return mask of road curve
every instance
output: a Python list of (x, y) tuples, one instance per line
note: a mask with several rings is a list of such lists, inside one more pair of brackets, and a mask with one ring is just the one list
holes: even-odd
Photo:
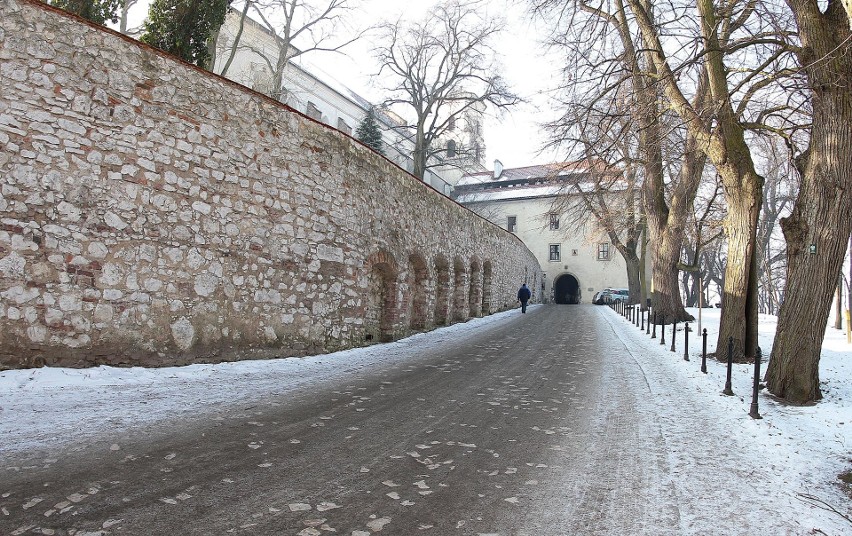
[(0, 534), (155, 535), (400, 535), (562, 536), (567, 535), (679, 534), (680, 516), (659, 422), (644, 400), (652, 396), (641, 371), (613, 332), (601, 307), (552, 305), (532, 308), (451, 341), (425, 348), (413, 358), (316, 387), (267, 399), (253, 407), (236, 406), (211, 418), (174, 423), (147, 436), (142, 430), (126, 438), (120, 451), (92, 447), (53, 453), (56, 463), (4, 474), (0, 489)]

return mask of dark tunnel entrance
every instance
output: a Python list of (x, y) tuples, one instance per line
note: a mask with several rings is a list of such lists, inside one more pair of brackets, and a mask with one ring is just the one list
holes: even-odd
[(575, 277), (571, 275), (565, 274), (558, 277), (554, 284), (554, 301), (558, 304), (576, 304), (580, 302), (580, 290), (579, 283)]

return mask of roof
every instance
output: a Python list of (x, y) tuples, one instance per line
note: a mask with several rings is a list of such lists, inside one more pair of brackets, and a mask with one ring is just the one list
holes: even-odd
[(620, 178), (620, 172), (607, 168), (602, 161), (581, 160), (577, 161), (555, 163), (500, 170), (498, 165), (499, 176), (495, 178), (493, 172), (480, 172), (467, 174), (458, 181), (455, 192), (458, 203), (477, 203), (493, 201), (504, 201), (551, 197), (572, 193), (576, 193), (577, 189), (589, 192), (601, 189), (600, 179), (605, 175), (615, 180), (604, 188), (609, 191), (623, 190), (627, 186)]
[[(589, 172), (591, 168), (590, 161), (582, 161), (566, 162), (527, 166), (518, 168), (503, 169), (499, 176), (495, 178), (493, 172), (481, 172), (468, 174), (461, 178), (458, 185), (478, 185), (508, 181), (543, 179), (552, 179)], [(599, 171), (604, 171), (600, 163), (597, 167)]]

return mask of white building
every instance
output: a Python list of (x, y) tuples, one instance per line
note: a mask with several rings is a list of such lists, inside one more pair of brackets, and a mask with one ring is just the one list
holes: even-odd
[[(593, 295), (604, 288), (627, 288), (626, 264), (605, 233), (599, 231), (593, 223), (588, 222), (580, 228), (567, 224), (565, 212), (558, 208), (557, 198), (565, 199), (568, 191), (565, 185), (567, 181), (583, 181), (588, 174), (588, 166), (585, 162), (542, 165), (504, 170), (500, 161), (495, 161), (495, 171), (467, 174), (456, 183), (455, 193), (457, 201), (498, 225), (517, 235), (537, 257), (544, 271), (540, 286), (536, 291), (543, 292), (544, 300), (559, 303), (590, 303)], [(580, 203), (580, 198), (568, 196), (568, 203)]]
[[(284, 74), (282, 102), (314, 119), (352, 136), (372, 104), (330, 76), (315, 68), (308, 69), (297, 64), (301, 61), (299, 57), (287, 65)], [(261, 23), (246, 17), (234, 57), (223, 76), (265, 94), (271, 94), (273, 69), (279, 54), (275, 36)], [(482, 120), (472, 116), (464, 121), (452, 135), (441, 141), (442, 147), (431, 163), (437, 165), (427, 170), (423, 181), (449, 197), (452, 193), (453, 185), (466, 171), (482, 169), (481, 158), (484, 153), (481, 128)], [(408, 129), (404, 128), (405, 122), (394, 114), (376, 109), (376, 118), (382, 130), (385, 155), (405, 170), (413, 172), (413, 143)], [(213, 72), (220, 74), (229, 58), (239, 30), (241, 13), (230, 8), (218, 37), (216, 56)], [(471, 155), (479, 157), (478, 166), (471, 166), (468, 160)]]

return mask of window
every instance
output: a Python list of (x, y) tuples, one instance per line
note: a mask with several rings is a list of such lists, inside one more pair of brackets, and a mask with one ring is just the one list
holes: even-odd
[(338, 130), (347, 134), (350, 135), (352, 134), (352, 129), (346, 122), (343, 118), (338, 118), (337, 125)]
[(550, 230), (558, 230), (559, 228), (559, 218), (558, 214), (552, 213), (550, 214), (549, 215), (549, 226)]
[(601, 261), (610, 260), (610, 243), (599, 243), (597, 253), (597, 260)]
[(321, 111), (317, 108), (315, 104), (309, 101), (307, 104), (306, 113), (307, 116), (318, 121), (321, 121), (322, 115)]
[(446, 150), (446, 154), (448, 158), (455, 157), (456, 155), (456, 142), (452, 140), (447, 141)]
[(455, 129), (456, 124), (456, 120), (455, 116), (453, 116), (448, 119), (447, 130), (452, 131)]
[(508, 216), (507, 221), (507, 230), (510, 232), (516, 232), (517, 228), (517, 217), (515, 216)]
[(561, 255), (560, 249), (560, 245), (556, 244), (550, 244), (549, 247), (549, 261), (560, 261)]

